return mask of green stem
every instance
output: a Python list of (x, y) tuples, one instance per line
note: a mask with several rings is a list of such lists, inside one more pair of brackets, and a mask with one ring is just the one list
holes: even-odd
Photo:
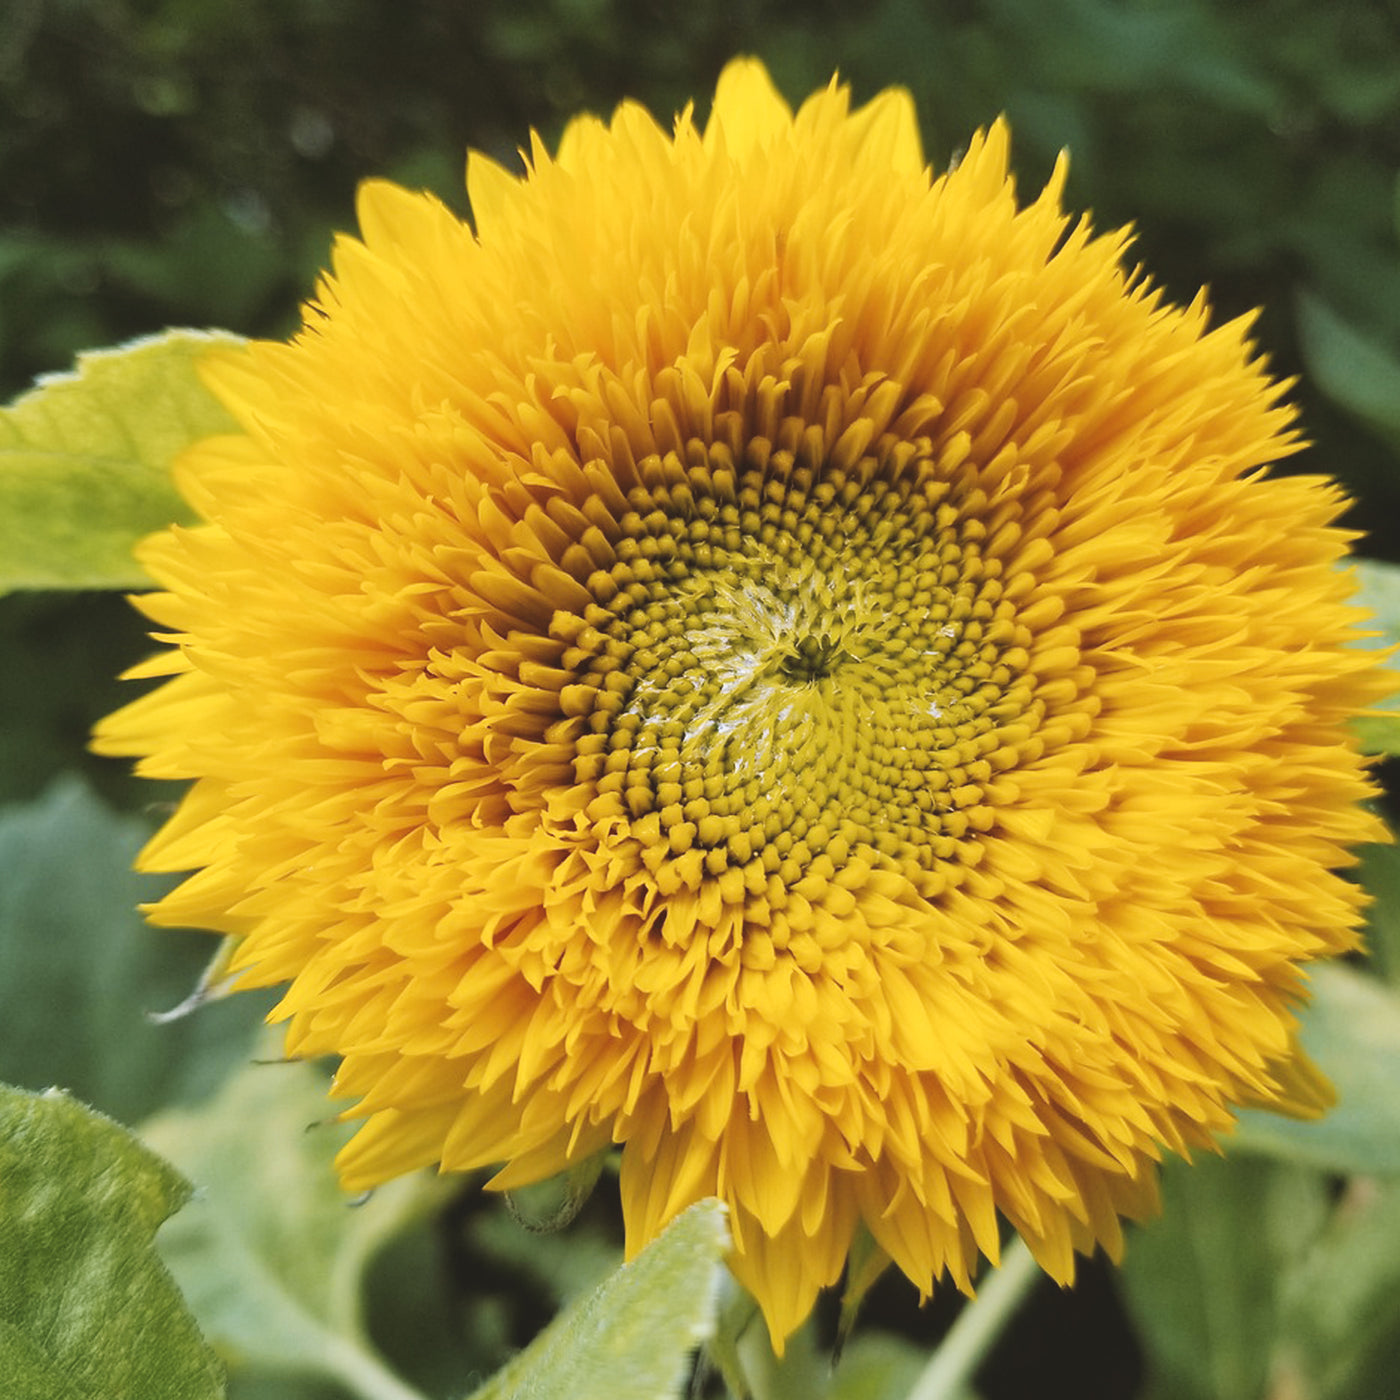
[(1024, 1241), (1018, 1236), (1004, 1253), (1002, 1264), (979, 1289), (976, 1298), (965, 1307), (911, 1390), (908, 1400), (956, 1400), (965, 1393), (978, 1366), (1041, 1273)]
[(366, 1348), (335, 1338), (327, 1348), (324, 1359), (328, 1368), (347, 1389), (361, 1400), (426, 1400), (422, 1392), (402, 1381)]

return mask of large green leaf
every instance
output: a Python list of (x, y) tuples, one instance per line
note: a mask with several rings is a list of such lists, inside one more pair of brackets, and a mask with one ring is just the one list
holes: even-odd
[(1149, 1396), (1172, 1400), (1262, 1400), (1286, 1396), (1320, 1400), (1376, 1400), (1393, 1395), (1400, 1356), (1400, 1183), (1355, 1179), (1338, 1198), (1323, 1173), (1245, 1157), (1190, 1166), (1174, 1162), (1164, 1173), (1164, 1218), (1134, 1236), (1121, 1278), (1148, 1360)]
[[(207, 1335), (233, 1369), (298, 1373), (336, 1380), (353, 1393), (367, 1397), (412, 1396), (417, 1393), (391, 1375), (366, 1341), (361, 1315), (361, 1295), (366, 1265), (385, 1241), (441, 1197), (439, 1181), (419, 1175), (385, 1185), (360, 1203), (352, 1203), (338, 1187), (331, 1163), (348, 1130), (329, 1120), (325, 1077), (304, 1063), (252, 1062), (229, 1078), (218, 1095), (197, 1107), (170, 1110), (149, 1121), (142, 1129), (146, 1141), (180, 1167), (200, 1189), (199, 1198), (162, 1233), (161, 1249)], [(275, 1058), (276, 1046), (269, 1040), (266, 1053)]]
[(254, 1024), (268, 1004), (264, 994), (235, 997), (172, 1024), (153, 1025), (146, 1013), (164, 1010), (184, 1000), (216, 945), (209, 937), (152, 930), (141, 920), (136, 904), (161, 892), (161, 883), (131, 871), (131, 861), (148, 833), (144, 822), (111, 812), (76, 779), (59, 780), (37, 801), (0, 808), (0, 1078), (37, 1090), (56, 1083), (123, 1121), (134, 1122), (173, 1098), (192, 1097), (211, 1091), (230, 1064), (248, 1056)]
[(220, 1369), (154, 1250), (156, 1228), (186, 1201), (190, 1190), (179, 1174), (118, 1125), (55, 1090), (39, 1095), (0, 1085), (0, 1385), (0, 1395), (39, 1400), (81, 1400), (95, 1396), (127, 1396), (150, 1400), (201, 1400), (223, 1394)]
[(0, 412), (0, 588), (142, 588), (150, 584), (132, 557), (132, 546), (145, 534), (190, 515), (170, 480), (170, 462), (190, 443), (208, 435), (235, 430), (234, 421), (201, 383), (195, 370), (197, 359), (215, 345), (239, 343), (231, 335), (178, 330), (113, 349), (80, 354), (74, 374), (49, 377)]
[(1290, 1279), (1284, 1300), (1276, 1394), (1313, 1397), (1317, 1400), (1370, 1400), (1395, 1394), (1395, 1379), (1400, 1373), (1400, 1183), (1353, 1182), (1323, 1232)]
[(1400, 1174), (1400, 996), (1375, 978), (1341, 964), (1324, 964), (1311, 969), (1313, 998), (1302, 1019), (1302, 1043), (1336, 1087), (1339, 1102), (1320, 1119), (1301, 1121), (1258, 1110), (1242, 1112), (1236, 1132), (1226, 1145), (1341, 1173)]
[(690, 1352), (713, 1332), (728, 1235), (722, 1203), (710, 1199), (688, 1208), (640, 1255), (554, 1321), (530, 1346), (472, 1396), (472, 1400), (660, 1400), (681, 1395)]
[(1162, 1170), (1163, 1217), (1133, 1234), (1119, 1278), (1147, 1357), (1150, 1396), (1170, 1400), (1263, 1400), (1271, 1373), (1285, 1278), (1322, 1228), (1327, 1207), (1326, 1185), (1317, 1174), (1257, 1160), (1205, 1158), (1194, 1164), (1172, 1161)]
[(1393, 442), (1400, 439), (1400, 358), (1381, 341), (1356, 328), (1319, 297), (1304, 291), (1298, 295), (1297, 314), (1301, 345), (1308, 368), (1327, 396)]

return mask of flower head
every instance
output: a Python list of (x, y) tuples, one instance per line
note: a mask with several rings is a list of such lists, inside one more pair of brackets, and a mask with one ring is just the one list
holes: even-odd
[(1337, 489), (1317, 478), (1262, 475), (1299, 440), (1239, 321), (1210, 329), (1204, 298), (1180, 309), (1120, 265), (1126, 235), (1098, 236), (1060, 211), (1063, 164), (1036, 201), (1018, 208), (1000, 122), (936, 178), (924, 166), (910, 100), (892, 90), (856, 112), (834, 84), (791, 113), (755, 62), (726, 68), (704, 129), (683, 113), (670, 136), (634, 105), (570, 125), (553, 157), (536, 140), (524, 179), (474, 156), (468, 170), (475, 232), (430, 197), (372, 183), (297, 338), (219, 356), (209, 378), (245, 430), (188, 453), (178, 480), (205, 523), (148, 541), (141, 557), (164, 590), (140, 601), (172, 645), (142, 673), (169, 679), (101, 726), (99, 746), (194, 785), (142, 858), (149, 869), (192, 871), (151, 917), (233, 933), (244, 985), (289, 984), (279, 1009), (292, 1054), (340, 1056), (336, 1090), (364, 1122), (339, 1163), (356, 1189), (430, 1162), (455, 1171), (504, 1164), (497, 1185), (524, 1184), (616, 1143), (631, 1250), (697, 1197), (729, 1202), (736, 1268), (781, 1341), (840, 1270), (859, 1222), (922, 1290), (945, 1271), (963, 1287), (1007, 1219), (1062, 1281), (1077, 1250), (1121, 1247), (1120, 1220), (1151, 1209), (1158, 1155), (1209, 1143), (1241, 1101), (1307, 1111), (1326, 1095), (1292, 1040), (1301, 962), (1354, 946), (1359, 896), (1334, 870), (1377, 830), (1344, 722), (1377, 694), (1370, 655), (1357, 649)]

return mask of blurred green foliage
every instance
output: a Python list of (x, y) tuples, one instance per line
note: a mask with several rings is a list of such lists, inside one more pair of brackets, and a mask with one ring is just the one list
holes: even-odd
[(1282, 373), (1315, 371), (1299, 390), (1316, 444), (1310, 465), (1339, 475), (1377, 505), (1400, 503), (1390, 456), (1396, 422), (1377, 423), (1346, 389), (1359, 372), (1333, 333), (1339, 324), (1393, 368), (1400, 359), (1400, 251), (1396, 231), (1396, 175), (1400, 167), (1400, 10), (1387, 0), (882, 0), (858, 9), (839, 0), (702, 0), (680, 7), (647, 0), (420, 0), (392, 7), (361, 0), (8, 0), (0, 9), (0, 395), (8, 397), (38, 371), (64, 367), (76, 351), (177, 324), (220, 326), (245, 334), (285, 333), (325, 254), (331, 229), (352, 227), (355, 183), (374, 173), (433, 188), (461, 209), (463, 152), (470, 145), (507, 159), (534, 126), (552, 140), (569, 114), (636, 96), (664, 118), (693, 96), (702, 104), (721, 65), (737, 51), (758, 53), (794, 99), (841, 71), (861, 99), (894, 82), (908, 86), (919, 105), (931, 158), (941, 165), (976, 126), (1005, 110), (1014, 122), (1018, 167), (1035, 184), (1061, 147), (1072, 150), (1071, 206), (1092, 209), (1099, 224), (1135, 223), (1143, 262), (1181, 299), (1207, 281), (1223, 315), (1265, 307), (1260, 336)]

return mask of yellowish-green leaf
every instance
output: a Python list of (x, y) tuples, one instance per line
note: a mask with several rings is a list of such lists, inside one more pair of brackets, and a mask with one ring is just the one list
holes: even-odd
[(220, 1369), (154, 1248), (155, 1231), (190, 1195), (187, 1182), (122, 1127), (55, 1090), (39, 1095), (0, 1085), (0, 1395), (65, 1400), (96, 1396), (140, 1396), (144, 1400), (215, 1400), (224, 1393)]
[(625, 1265), (593, 1292), (556, 1319), (534, 1342), (471, 1398), (477, 1400), (658, 1400), (682, 1394), (689, 1354), (713, 1332), (728, 1235), (722, 1203), (711, 1200), (698, 1203), (681, 1214), (637, 1259)]
[(0, 412), (0, 590), (47, 588), (143, 588), (150, 584), (132, 556), (132, 547), (145, 534), (189, 517), (189, 510), (172, 486), (169, 467), (178, 453), (202, 437), (237, 429), (232, 419), (199, 380), (195, 364), (212, 346), (238, 344), (236, 336), (178, 329), (121, 347), (81, 354), (74, 373), (49, 377)]

